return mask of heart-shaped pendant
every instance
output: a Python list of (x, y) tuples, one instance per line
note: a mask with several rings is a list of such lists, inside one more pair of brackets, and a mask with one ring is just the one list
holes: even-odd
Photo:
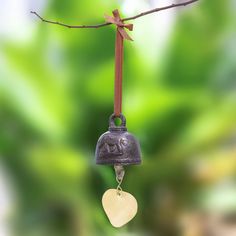
[(118, 228), (121, 227), (127, 223), (134, 218), (136, 214), (138, 209), (138, 205), (136, 200), (133, 195), (127, 192), (121, 191), (116, 190), (118, 189), (108, 189), (104, 194), (102, 198), (102, 204), (106, 214), (110, 222), (113, 226)]

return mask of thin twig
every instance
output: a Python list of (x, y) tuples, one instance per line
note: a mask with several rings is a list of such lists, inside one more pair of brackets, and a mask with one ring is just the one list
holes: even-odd
[[(153, 9), (139, 14), (131, 17), (123, 18), (122, 20), (123, 22), (136, 19), (140, 17), (154, 13), (165, 10), (177, 7), (186, 6), (194, 3), (200, 0), (190, 0), (188, 1), (176, 4), (172, 4), (167, 6), (162, 7)], [(70, 25), (55, 21), (47, 20), (40, 16), (37, 12), (33, 11), (29, 12), (35, 15), (41, 20), (44, 22), (61, 26), (69, 28), (98, 28), (110, 25), (112, 24), (108, 22), (95, 25)]]
[(52, 24), (58, 25), (69, 28), (98, 28), (106, 26), (112, 24), (110, 23), (104, 23), (96, 25), (70, 25), (59, 22), (47, 20), (40, 16), (37, 12), (32, 11), (29, 13), (31, 13), (35, 15), (44, 22)]
[(189, 0), (191, 1), (182, 2), (184, 3), (173, 4), (159, 8), (157, 8), (141, 13), (132, 17), (130, 17), (122, 19), (122, 21), (127, 21), (136, 19), (143, 16), (151, 14), (157, 12), (173, 8), (177, 7), (186, 6), (198, 1), (200, 0)]

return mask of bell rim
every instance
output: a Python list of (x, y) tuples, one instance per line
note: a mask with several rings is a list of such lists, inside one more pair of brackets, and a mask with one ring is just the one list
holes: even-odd
[(103, 165), (113, 165), (117, 164), (126, 165), (138, 165), (142, 164), (142, 160), (140, 159), (132, 159), (132, 161), (122, 160), (124, 161), (120, 160), (119, 161), (115, 160), (117, 161), (107, 160), (96, 160), (96, 164)]

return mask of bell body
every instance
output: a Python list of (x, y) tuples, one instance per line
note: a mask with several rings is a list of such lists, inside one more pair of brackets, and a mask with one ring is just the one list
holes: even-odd
[(118, 117), (122, 120), (122, 124), (120, 126), (116, 126), (114, 120), (116, 117), (112, 114), (109, 121), (109, 131), (103, 134), (99, 139), (97, 143), (96, 150), (96, 164), (113, 165), (117, 164), (124, 165), (134, 165), (141, 164), (141, 153), (139, 144), (133, 135), (127, 132), (125, 116), (121, 115)]

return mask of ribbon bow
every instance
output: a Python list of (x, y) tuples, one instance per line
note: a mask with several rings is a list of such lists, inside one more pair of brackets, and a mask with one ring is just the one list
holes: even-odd
[(117, 9), (112, 12), (113, 13), (113, 17), (108, 15), (105, 15), (106, 22), (114, 24), (117, 26), (117, 29), (123, 38), (124, 39), (130, 40), (133, 41), (133, 40), (127, 33), (124, 28), (126, 28), (130, 31), (134, 30), (133, 29), (133, 24), (124, 24), (120, 16), (118, 9)]

